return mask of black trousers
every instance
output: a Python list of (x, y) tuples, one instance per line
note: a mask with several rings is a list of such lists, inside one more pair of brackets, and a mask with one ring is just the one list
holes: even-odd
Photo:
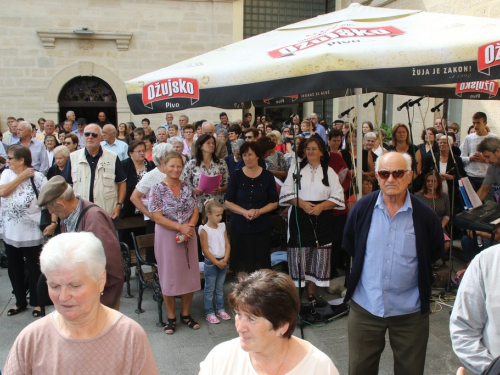
[(8, 273), (16, 300), (16, 306), (23, 307), (27, 305), (24, 272), (25, 266), (25, 262), (28, 269), (29, 279), (30, 303), (31, 306), (38, 306), (37, 287), (38, 280), (41, 274), (39, 257), (42, 250), (42, 245), (18, 248), (5, 243), (5, 248), (8, 259)]

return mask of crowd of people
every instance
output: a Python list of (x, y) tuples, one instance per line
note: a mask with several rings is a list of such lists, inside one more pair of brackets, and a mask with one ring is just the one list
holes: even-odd
[[(423, 374), (429, 322), (428, 315), (433, 271), (444, 264), (450, 244), (449, 220), (464, 208), (458, 180), (468, 177), (480, 199), (497, 199), (500, 194), (500, 139), (488, 130), (486, 113), (476, 112), (468, 136), (460, 143), (458, 125), (438, 117), (434, 126), (423, 130), (420, 145), (413, 144), (409, 126), (395, 123), (390, 135), (367, 120), (361, 124), (363, 152), (357, 156), (357, 130), (351, 123), (336, 119), (330, 127), (314, 113), (301, 119), (295, 115), (290, 123), (276, 124), (261, 116), (253, 121), (249, 112), (242, 121), (230, 122), (226, 112), (219, 113), (219, 123), (202, 120), (191, 123), (186, 115), (179, 116), (177, 125), (171, 112), (166, 115), (166, 123), (155, 127), (145, 117), (138, 128), (132, 123), (110, 124), (103, 112), (91, 123), (69, 111), (62, 125), (40, 118), (37, 125), (10, 116), (0, 147), (0, 162), (4, 170), (0, 178), (1, 216), (0, 227), (8, 259), (8, 272), (16, 302), (6, 315), (15, 316), (27, 308), (24, 268), (28, 270), (30, 299), (33, 317), (41, 316), (36, 286), (43, 270), (51, 299), (61, 299), (59, 288), (70, 288), (76, 278), (98, 295), (81, 302), (90, 305), (76, 317), (56, 302), (55, 331), (81, 340), (96, 337), (103, 331), (122, 331), (113, 327), (123, 325), (135, 332), (133, 346), (145, 342), (141, 331), (118, 313), (123, 282), (119, 241), (131, 243), (130, 230), (116, 230), (120, 219), (143, 216), (147, 225), (135, 234), (155, 233), (155, 247), (149, 250), (145, 260), (156, 263), (167, 313), (166, 334), (173, 335), (178, 327), (175, 311), (176, 295), (181, 303), (180, 322), (195, 331), (201, 327), (190, 314), (193, 294), (201, 289), (198, 262), (203, 260), (205, 272), (204, 309), (206, 321), (213, 324), (234, 318), (224, 309), (223, 283), (228, 269), (252, 274), (235, 285), (227, 299), (234, 310), (241, 348), (235, 342), (215, 348), (201, 365), (202, 373), (218, 373), (229, 351), (242, 358), (239, 369), (252, 366), (282, 373), (304, 365), (299, 359), (318, 349), (290, 337), (297, 320), (286, 312), (269, 311), (258, 288), (285, 288), (290, 296), (297, 285), (305, 286), (310, 304), (317, 304), (316, 287), (326, 287), (342, 268), (351, 273), (348, 279), (346, 301), (350, 301), (349, 335), (350, 373), (377, 373), (386, 330), (399, 339), (392, 341), (396, 374)], [(290, 278), (271, 272), (272, 215), (281, 215), (288, 224), (286, 244)], [(493, 243), (490, 233), (466, 233), (461, 241), (469, 260)], [(263, 330), (270, 323), (274, 333), (263, 338), (265, 345), (276, 345), (276, 352), (261, 352), (245, 341), (245, 331)], [(65, 259), (78, 260), (73, 269), (49, 254), (44, 267), (44, 253), (65, 248)], [(316, 359), (324, 374), (337, 373), (332, 361)], [(94, 255), (78, 255), (80, 242), (96, 249)], [(364, 338), (363, 325), (375, 326), (369, 346)], [(74, 321), (86, 325), (87, 313), (97, 326), (74, 329)], [(298, 302), (289, 296), (282, 304), (295, 312)], [(40, 217), (46, 207), (51, 218), (45, 227), (40, 226)], [(35, 328), (22, 333), (29, 336), (18, 345), (27, 345)], [(384, 246), (392, 251), (387, 259), (378, 252)], [(13, 367), (18, 355), (10, 353), (8, 365)], [(144, 361), (151, 356), (149, 344), (143, 350)], [(73, 247), (59, 240), (64, 237), (76, 241)], [(362, 173), (362, 186), (356, 187), (356, 174)], [(76, 232), (93, 232), (77, 241)], [(251, 319), (260, 321), (261, 329), (248, 324)], [(81, 296), (76, 292), (66, 293), (77, 302)], [(282, 357), (279, 365), (266, 354)], [(478, 234), (483, 239), (480, 247), (475, 241)], [(55, 329), (39, 325), (38, 329), (49, 331)], [(367, 198), (358, 201), (358, 190)], [(15, 346), (13, 353), (26, 350)], [(254, 295), (242, 289), (251, 288)]]

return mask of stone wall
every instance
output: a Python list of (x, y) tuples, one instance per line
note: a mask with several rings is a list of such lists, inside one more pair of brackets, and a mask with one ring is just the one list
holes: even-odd
[[(233, 0), (172, 1), (166, 0), (82, 0), (78, 2), (55, 0), (34, 1), (20, 0), (16, 1), (1, 1), (0, 6), (0, 67), (0, 123), (2, 131), (7, 130), (6, 121), (7, 116), (22, 117), (34, 123), (41, 117), (57, 120), (58, 106), (57, 99), (60, 91), (66, 82), (79, 74), (97, 76), (111, 85), (117, 96), (118, 122), (133, 121), (137, 124), (143, 116), (132, 116), (126, 101), (124, 81), (209, 51), (233, 42)], [(66, 39), (56, 38), (52, 48), (45, 48), (37, 32), (41, 30), (53, 30), (57, 33), (72, 31), (86, 27), (98, 33), (105, 32), (133, 33), (128, 47), (116, 40)], [(219, 109), (202, 108), (185, 112), (192, 119), (204, 118), (218, 120)], [(148, 115), (154, 127), (164, 122), (164, 114)], [(234, 117), (241, 117), (241, 112), (235, 112)]]

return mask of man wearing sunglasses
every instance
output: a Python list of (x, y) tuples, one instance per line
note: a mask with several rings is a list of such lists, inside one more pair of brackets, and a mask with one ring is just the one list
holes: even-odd
[(388, 329), (390, 342), (394, 357), (394, 375), (423, 375), (429, 330), (429, 319), (431, 287), (433, 281), (432, 264), (443, 256), (444, 250), (444, 238), (440, 220), (433, 210), (409, 192), (408, 187), (412, 180), (411, 159), (409, 155), (390, 151), (376, 160), (375, 171), (381, 190), (369, 194), (357, 202), (349, 214), (344, 233), (343, 246), (354, 259), (345, 300), (350, 301), (350, 311), (348, 325), (349, 349), (349, 374), (378, 374), (380, 358), (385, 346), (385, 334)]
[(100, 143), (102, 139), (102, 131), (101, 127), (95, 124), (89, 124), (84, 128), (85, 147), (70, 154), (70, 174), (75, 194), (86, 200), (96, 204), (107, 212), (113, 220), (117, 220), (122, 209), (126, 193), (126, 175), (122, 165), (116, 153), (101, 147)]

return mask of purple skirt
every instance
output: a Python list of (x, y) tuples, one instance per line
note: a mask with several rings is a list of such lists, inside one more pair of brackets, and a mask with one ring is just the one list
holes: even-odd
[[(197, 291), (201, 289), (198, 255), (198, 248), (196, 235), (187, 243), (177, 244), (175, 241), (176, 231), (166, 229), (157, 224), (155, 227), (155, 245), (154, 249), (155, 255), (157, 261), (159, 278), (163, 296), (174, 296), (181, 295)], [(186, 253), (186, 244), (187, 246), (187, 255), (189, 259), (189, 268)]]

